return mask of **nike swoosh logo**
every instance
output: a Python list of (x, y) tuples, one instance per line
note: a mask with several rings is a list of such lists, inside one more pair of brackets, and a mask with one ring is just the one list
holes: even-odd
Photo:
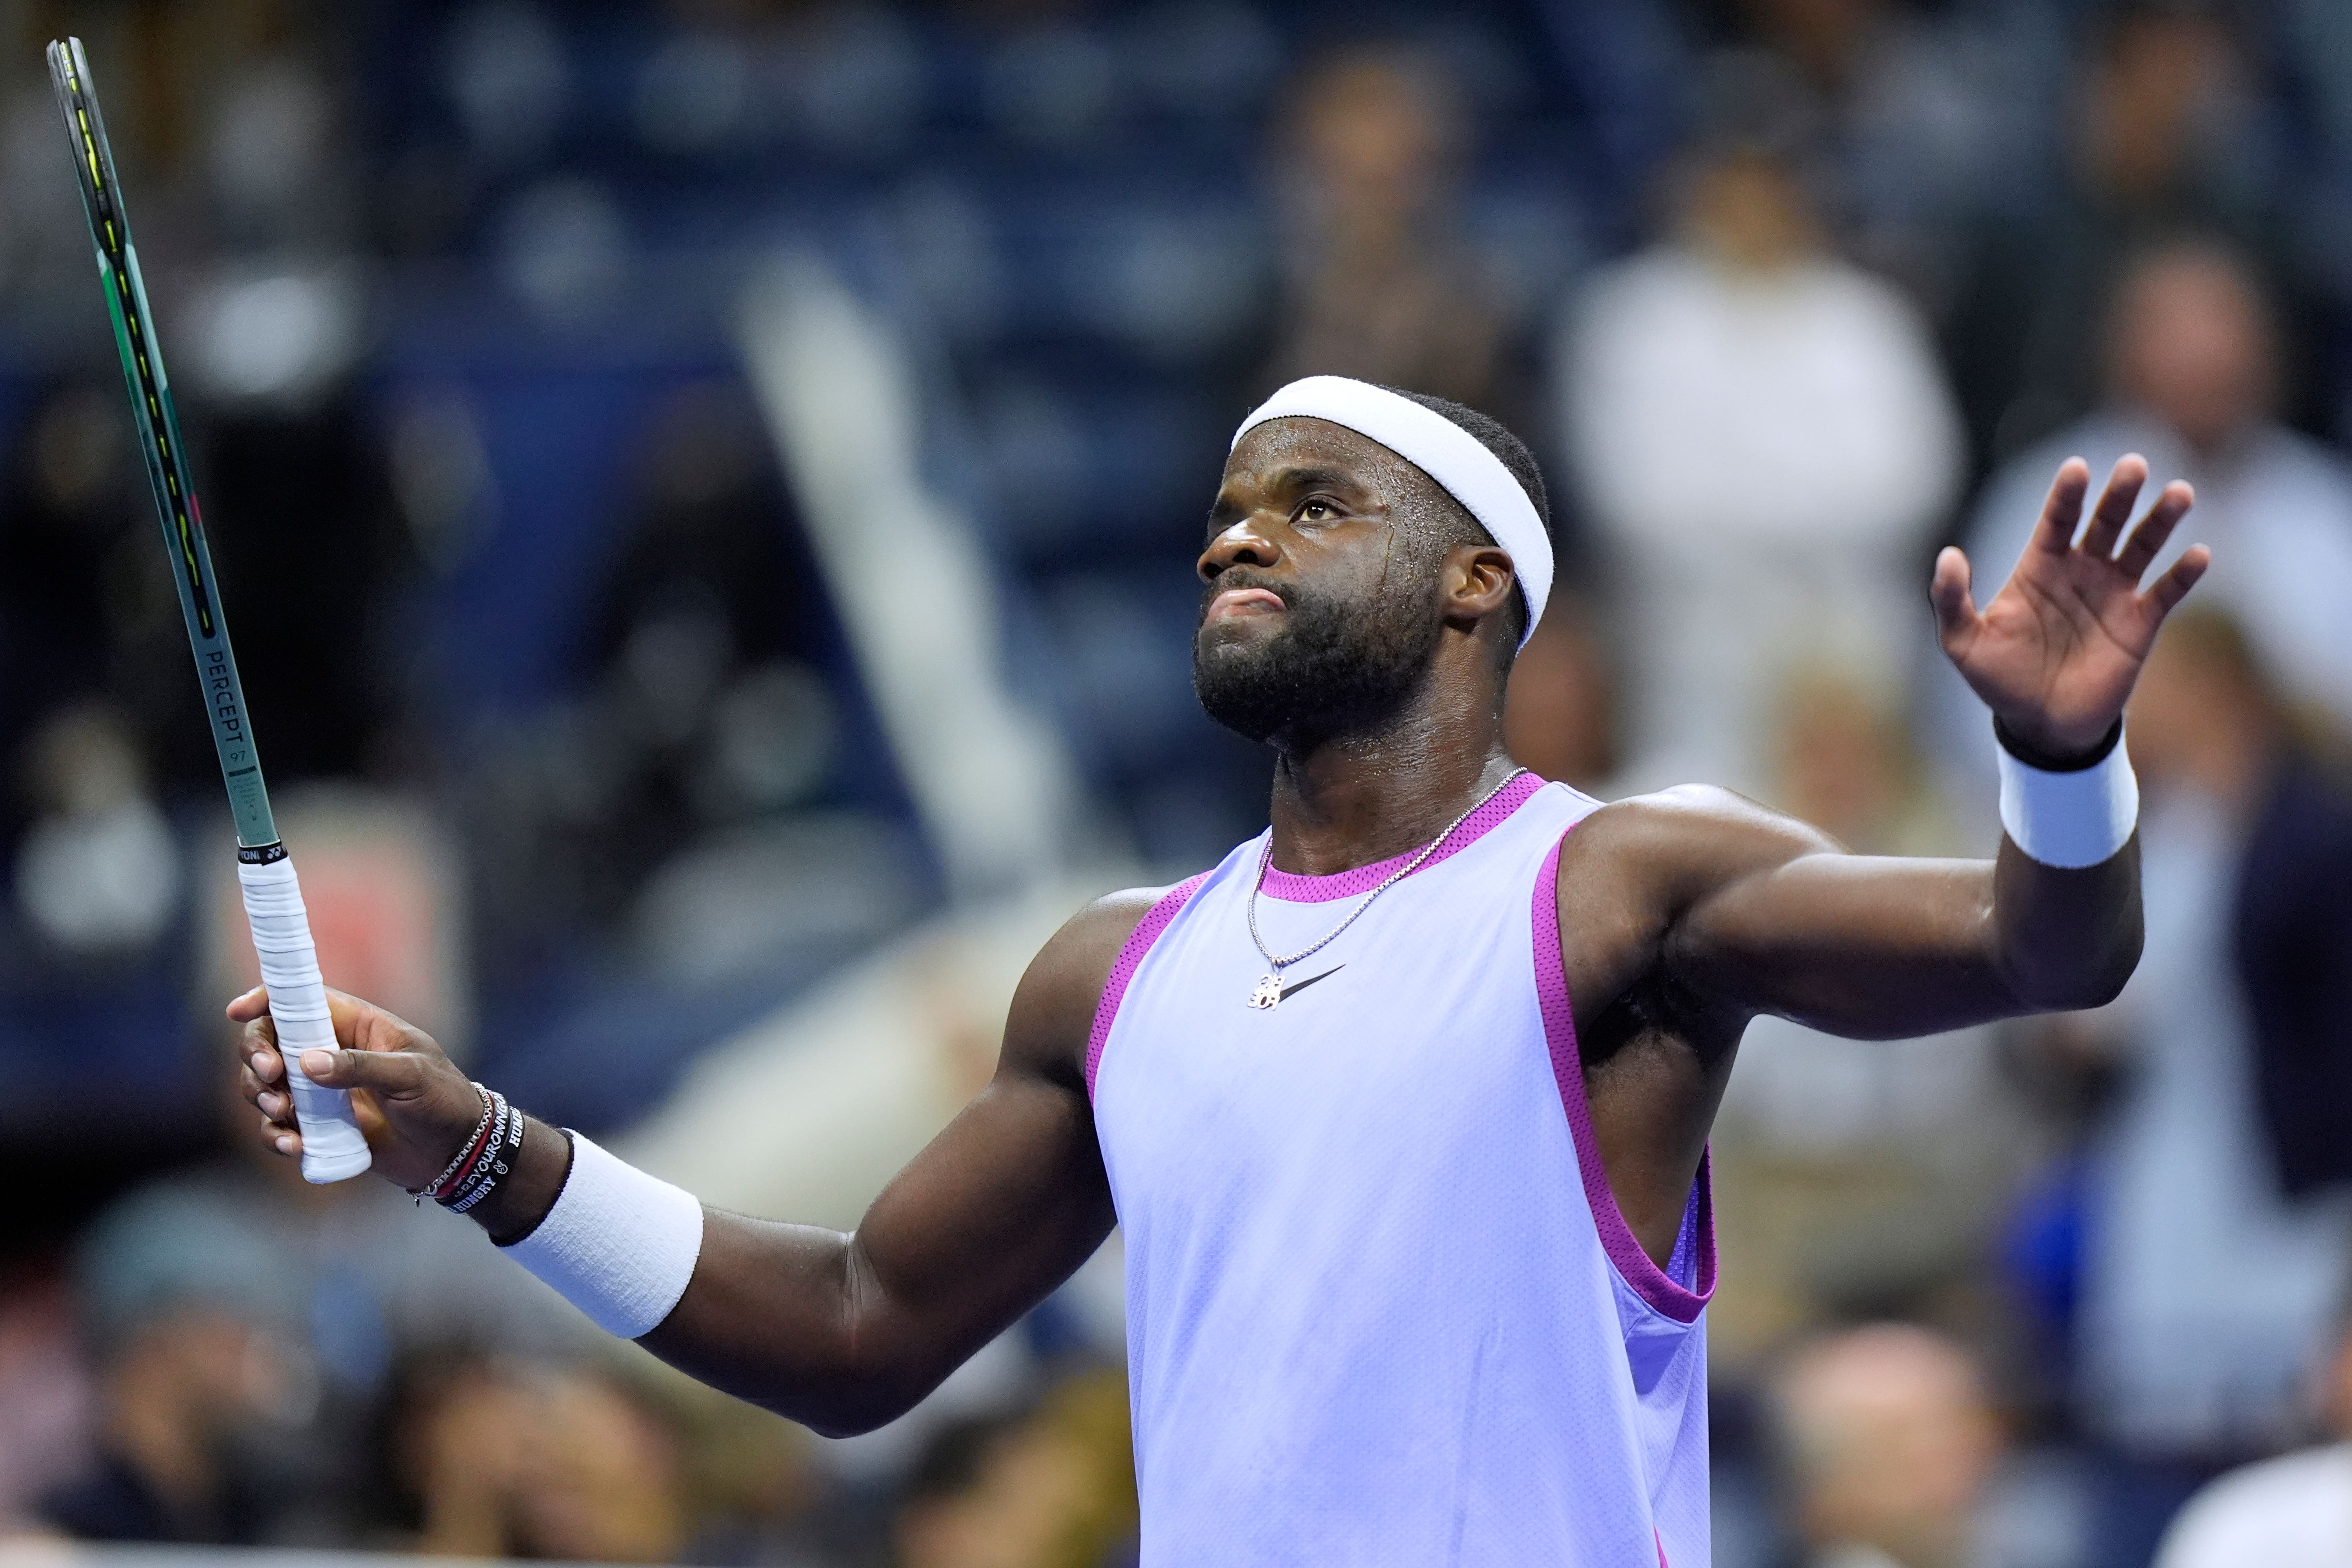
[(1284, 1000), (1287, 1000), (1297, 993), (1345, 967), (1344, 963), (1324, 972), (1295, 982), (1283, 987), (1280, 997)]

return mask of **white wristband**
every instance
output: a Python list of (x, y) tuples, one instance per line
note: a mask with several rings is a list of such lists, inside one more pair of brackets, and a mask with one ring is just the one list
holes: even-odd
[(2032, 860), (2059, 868), (2080, 868), (2101, 864), (2120, 851), (2136, 829), (2138, 804), (2137, 782), (2120, 736), (2108, 754), (2092, 766), (2075, 771), (2053, 772), (2032, 766), (1996, 742), (2000, 775), (2000, 816), (2009, 837)]
[(570, 1173), (552, 1207), (534, 1230), (502, 1251), (555, 1289), (606, 1331), (632, 1340), (652, 1331), (673, 1310), (691, 1279), (702, 1243), (703, 1207), (693, 1195), (628, 1164), (574, 1132)]

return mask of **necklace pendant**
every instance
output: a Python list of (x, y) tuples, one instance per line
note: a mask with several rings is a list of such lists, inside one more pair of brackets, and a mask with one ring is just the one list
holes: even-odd
[(1259, 981), (1250, 996), (1248, 1005), (1256, 1010), (1269, 1010), (1275, 1008), (1282, 999), (1282, 989), (1278, 973), (1269, 973)]

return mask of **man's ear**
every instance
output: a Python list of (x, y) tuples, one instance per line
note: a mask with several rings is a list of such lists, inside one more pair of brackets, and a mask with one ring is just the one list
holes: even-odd
[(1468, 626), (1500, 612), (1508, 603), (1516, 584), (1516, 572), (1508, 552), (1491, 545), (1462, 544), (1449, 552), (1444, 575), (1446, 619)]

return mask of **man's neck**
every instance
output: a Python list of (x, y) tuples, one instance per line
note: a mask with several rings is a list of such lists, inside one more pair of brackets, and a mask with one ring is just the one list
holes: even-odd
[(1284, 871), (1306, 875), (1331, 875), (1409, 852), (1427, 844), (1508, 776), (1515, 767), (1503, 747), (1498, 715), (1411, 711), (1374, 732), (1327, 741), (1308, 750), (1278, 752), (1272, 797), (1272, 864)]

